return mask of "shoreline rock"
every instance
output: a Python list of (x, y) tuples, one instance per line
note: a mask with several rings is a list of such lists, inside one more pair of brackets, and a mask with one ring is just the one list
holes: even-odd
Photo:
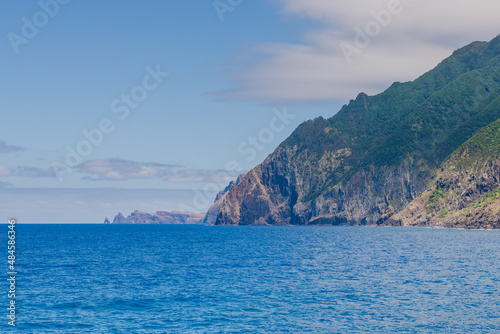
[[(180, 212), (174, 211), (170, 212), (162, 211), (158, 211), (153, 214), (136, 210), (126, 217), (120, 212), (116, 215), (111, 224), (202, 224), (205, 214), (200, 213), (184, 212)], [(108, 221), (108, 225), (110, 221), (106, 218), (105, 223)]]

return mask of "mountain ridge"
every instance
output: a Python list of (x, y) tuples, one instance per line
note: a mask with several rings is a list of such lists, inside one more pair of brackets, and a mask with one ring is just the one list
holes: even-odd
[(435, 170), (453, 152), (482, 128), (500, 118), (500, 35), (489, 42), (475, 42), (457, 50), (433, 69), (411, 82), (392, 84), (386, 91), (372, 97), (361, 93), (335, 115), (327, 119), (320, 117), (303, 123), (262, 163), (241, 178), (238, 185), (230, 185), (216, 211), (207, 222), (219, 225), (258, 224), (282, 224), (305, 225), (310, 224), (359, 225), (388, 224), (390, 217), (404, 209), (425, 190)]

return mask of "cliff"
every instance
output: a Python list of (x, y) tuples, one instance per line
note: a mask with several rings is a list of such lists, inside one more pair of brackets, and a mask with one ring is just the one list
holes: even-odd
[(435, 226), (469, 228), (500, 229), (500, 119), (480, 131), (452, 154), (445, 161), (436, 171), (426, 190), (416, 199), (402, 211), (391, 218), (394, 223), (406, 226)]
[(112, 224), (201, 224), (204, 217), (204, 214), (186, 212), (169, 212), (159, 211), (154, 214), (147, 213), (136, 210), (127, 217), (124, 217), (122, 213), (118, 213), (113, 220)]
[(406, 220), (390, 219), (424, 193), (444, 160), (482, 128), (500, 118), (500, 36), (489, 42), (476, 42), (456, 51), (432, 70), (412, 82), (396, 83), (380, 95), (370, 96), (362, 93), (329, 119), (319, 118), (303, 123), (261, 164), (242, 177), (238, 185), (234, 184), (221, 196), (222, 200), (213, 207), (211, 215), (206, 217), (206, 222), (219, 225), (278, 224), (308, 225), (315, 224), (354, 225), (397, 224)]
[(232, 186), (236, 186), (237, 185), (241, 182), (243, 176), (239, 176), (236, 181), (231, 181), (229, 185), (223, 190), (218, 193), (215, 199), (214, 204), (210, 207), (205, 216), (203, 220), (204, 225), (205, 224), (212, 224), (216, 219), (221, 206), (226, 197), (229, 190)]

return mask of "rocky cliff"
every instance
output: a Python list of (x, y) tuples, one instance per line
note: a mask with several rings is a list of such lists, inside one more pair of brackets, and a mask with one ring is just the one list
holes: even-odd
[(329, 224), (340, 225), (407, 224), (405, 220), (390, 218), (402, 211), (425, 191), (435, 172), (445, 159), (478, 131), (500, 117), (500, 36), (489, 42), (477, 42), (456, 51), (431, 71), (412, 82), (393, 84), (387, 91), (375, 96), (361, 94), (329, 119), (319, 118), (304, 123), (261, 164), (242, 177), (239, 184), (231, 185), (206, 218), (207, 222), (221, 225), (252, 224)]
[(112, 224), (201, 224), (204, 217), (204, 214), (186, 212), (169, 212), (159, 211), (154, 214), (147, 213), (136, 210), (127, 217), (124, 217), (122, 213), (119, 213), (113, 220)]
[(445, 161), (435, 172), (425, 191), (402, 211), (390, 218), (393, 223), (405, 226), (433, 226), (496, 229), (500, 229), (500, 119), (480, 131), (451, 155)]
[(241, 182), (242, 178), (242, 176), (240, 176), (236, 181), (232, 181), (225, 189), (219, 192), (216, 196), (214, 203), (209, 209), (206, 214), (203, 220), (204, 225), (205, 224), (213, 224), (213, 223), (216, 219), (221, 206), (226, 197), (229, 190), (232, 186), (236, 186), (237, 185)]

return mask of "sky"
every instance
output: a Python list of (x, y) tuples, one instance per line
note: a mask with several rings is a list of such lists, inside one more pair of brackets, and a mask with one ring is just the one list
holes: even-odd
[(255, 0), (151, 1), (127, 0), (63, 0), (11, 1), (0, 3), (0, 216), (5, 222), (12, 216), (25, 223), (99, 223), (119, 212), (173, 210), (204, 212), (227, 183), (259, 164), (302, 122), (319, 116), (330, 117), (362, 91), (370, 95), (382, 92), (394, 82), (413, 80), (433, 68), (456, 49), (475, 41), (489, 41), (500, 33), (500, 2), (493, 0), (466, 1), (462, 0)]

